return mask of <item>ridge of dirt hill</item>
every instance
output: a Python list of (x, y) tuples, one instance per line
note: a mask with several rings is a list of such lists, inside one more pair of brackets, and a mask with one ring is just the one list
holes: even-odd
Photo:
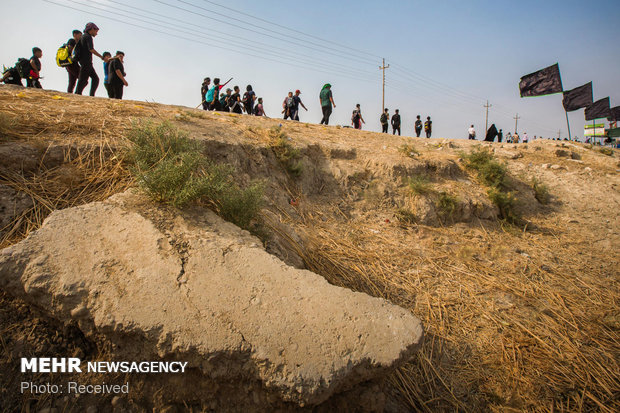
[[(0, 90), (0, 204), (3, 247), (13, 245), (41, 226), (45, 217), (55, 210), (104, 200), (135, 185), (121, 156), (127, 132), (137, 120), (169, 121), (201, 143), (205, 155), (216, 162), (234, 165), (241, 186), (256, 178), (265, 181), (265, 204), (261, 216), (264, 226), (261, 236), (265, 249), (293, 267), (312, 270), (333, 284), (383, 298), (407, 309), (423, 320), (426, 338), (420, 351), (407, 363), (362, 391), (345, 392), (321, 405), (328, 410), (369, 404), (370, 410), (411, 411), (600, 410), (620, 410), (620, 347), (619, 276), (620, 206), (619, 152), (600, 153), (599, 148), (572, 142), (536, 141), (525, 144), (486, 143), (466, 140), (410, 138), (349, 129), (131, 101), (116, 101), (2, 86)], [(509, 184), (521, 222), (515, 226), (499, 219), (500, 210), (489, 198), (489, 189), (464, 163), (465, 154), (484, 147), (508, 168)], [(53, 343), (49, 328), (33, 328), (28, 340), (15, 321), (27, 306), (7, 290), (2, 292), (5, 304), (2, 330), (8, 333), (4, 350), (9, 361), (26, 352), (40, 353), (28, 343)], [(147, 390), (134, 400), (124, 401), (137, 408), (162, 408), (168, 403), (186, 409), (172, 397), (153, 400)], [(96, 356), (97, 343), (73, 334), (60, 339), (64, 346)], [(35, 307), (26, 316), (30, 324), (47, 326), (58, 321)], [(42, 397), (30, 402), (11, 396), (12, 407), (29, 403), (40, 408), (63, 402)], [(532, 180), (547, 186), (551, 198), (545, 205), (538, 200)], [(407, 179), (423, 177), (423, 188), (413, 192)], [(282, 157), (282, 149), (294, 155), (293, 162)], [(3, 374), (3, 388), (8, 388), (10, 374)], [(16, 368), (8, 362), (5, 371)]]

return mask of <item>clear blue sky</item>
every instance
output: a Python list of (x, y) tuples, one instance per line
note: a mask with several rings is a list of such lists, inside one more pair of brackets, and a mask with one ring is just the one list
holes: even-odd
[[(87, 21), (94, 21), (101, 28), (94, 45), (99, 52), (122, 50), (126, 53), (127, 99), (148, 100), (194, 107), (200, 103), (199, 87), (204, 77), (234, 78), (230, 85), (251, 85), (264, 100), (268, 116), (280, 116), (282, 102), (288, 90), (300, 89), (309, 112), (301, 111), (301, 120), (317, 123), (321, 117), (317, 94), (324, 83), (331, 82), (336, 106), (331, 123), (348, 125), (355, 103), (361, 103), (367, 129), (378, 130), (381, 107), (381, 56), (392, 66), (386, 70), (386, 107), (401, 110), (404, 134), (410, 135), (416, 114), (433, 117), (434, 137), (464, 138), (470, 124), (474, 123), (479, 136), (483, 135), (485, 119), (483, 104), (487, 98), (491, 104), (488, 121), (507, 131), (514, 131), (514, 114), (519, 112), (519, 132), (548, 137), (555, 136), (560, 128), (566, 137), (566, 121), (559, 95), (519, 99), (518, 82), (521, 76), (558, 62), (565, 90), (593, 81), (595, 99), (610, 96), (612, 106), (620, 105), (620, 53), (618, 49), (620, 1), (366, 1), (317, 1), (180, 0), (50, 0), (80, 11), (38, 0), (30, 1), (2, 0), (0, 64), (13, 65), (18, 57), (30, 57), (32, 45), (43, 49), (43, 88), (65, 91), (68, 74), (54, 63), (56, 49), (70, 37), (73, 28), (82, 29)], [(569, 114), (572, 135), (583, 136), (583, 109)], [(102, 63), (95, 58), (96, 70), (103, 79)], [(106, 96), (102, 84), (96, 95)], [(280, 27), (249, 16), (257, 17), (288, 28)], [(245, 15), (218, 6), (241, 10)]]

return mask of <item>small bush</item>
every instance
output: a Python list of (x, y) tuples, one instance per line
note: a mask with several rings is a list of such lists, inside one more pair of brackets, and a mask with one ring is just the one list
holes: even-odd
[(470, 169), (477, 171), (479, 179), (485, 184), (489, 186), (498, 188), (502, 187), (506, 187), (506, 179), (507, 169), (505, 164), (502, 164), (495, 160), (493, 154), (489, 151), (481, 148), (477, 148), (468, 154), (461, 154), (465, 162), (465, 166)]
[(409, 178), (408, 183), (410, 190), (414, 193), (419, 195), (423, 195), (428, 194), (433, 192), (433, 189), (429, 179), (426, 176), (418, 175)]
[(454, 195), (449, 194), (445, 192), (440, 192), (438, 197), (436, 201), (436, 207), (438, 211), (438, 215), (443, 222), (445, 222), (449, 220), (453, 220), (454, 214), (457, 210), (459, 201)]
[(417, 218), (413, 212), (408, 209), (404, 208), (400, 208), (396, 213), (396, 217), (401, 223), (406, 224), (414, 224), (417, 222)]
[(477, 170), (479, 171), (482, 167), (494, 159), (493, 154), (489, 151), (482, 148), (477, 148), (473, 150), (468, 154), (462, 153), (461, 152), (461, 156), (464, 160), (465, 166), (470, 169)]
[(614, 153), (613, 149), (605, 147), (599, 147), (601, 148), (597, 148), (597, 151), (605, 155), (609, 156), (613, 156), (614, 154)]
[(532, 187), (535, 193), (535, 197), (541, 204), (546, 205), (550, 202), (551, 196), (547, 185), (541, 182), (535, 177), (532, 180)]
[(201, 152), (198, 143), (190, 139), (186, 132), (181, 131), (167, 122), (159, 124), (147, 123), (143, 125), (134, 125), (127, 137), (133, 144), (129, 152), (129, 158), (133, 165), (130, 169), (140, 186), (154, 199), (180, 208), (194, 201), (204, 201), (224, 218), (245, 229), (249, 229), (250, 222), (256, 217), (261, 208), (263, 193), (263, 184), (253, 183), (246, 189), (242, 189), (233, 181), (234, 169), (231, 165), (218, 165), (207, 159)]
[(271, 143), (270, 145), (279, 162), (281, 163), (288, 173), (296, 177), (300, 176), (303, 170), (303, 165), (300, 160), (301, 156), (299, 149), (293, 147), (289, 142), (288, 136), (284, 133), (280, 127), (272, 127), (269, 132)]
[(412, 145), (404, 144), (398, 148), (399, 152), (408, 157), (413, 158), (420, 155), (420, 152)]
[(488, 190), (489, 199), (498, 207), (500, 214), (500, 218), (505, 220), (510, 223), (515, 224), (520, 223), (520, 218), (515, 210), (516, 199), (513, 192), (504, 192), (496, 188), (492, 188)]

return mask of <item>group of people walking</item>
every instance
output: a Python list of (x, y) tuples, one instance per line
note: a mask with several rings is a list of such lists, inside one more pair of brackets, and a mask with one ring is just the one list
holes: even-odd
[[(67, 93), (73, 93), (81, 95), (90, 82), (90, 96), (95, 96), (100, 80), (93, 64), (93, 54), (103, 61), (104, 79), (104, 84), (109, 98), (122, 99), (124, 86), (128, 86), (124, 65), (125, 52), (117, 51), (114, 56), (109, 52), (99, 53), (94, 46), (94, 38), (99, 34), (99, 27), (94, 23), (90, 22), (85, 25), (84, 31), (73, 30), (71, 38), (58, 49), (56, 59), (58, 66), (65, 68), (68, 74), (68, 82)], [(40, 81), (42, 49), (33, 47), (33, 56), (29, 59), (19, 59), (15, 66), (6, 70), (3, 74), (1, 82), (23, 86), (22, 79), (26, 79), (27, 87), (43, 88)]]
[[(385, 108), (379, 119), (382, 127), (382, 133), (388, 133), (389, 126), (392, 125), (392, 132), (394, 135), (398, 132), (399, 137), (401, 134), (401, 117), (398, 109), (396, 109), (390, 120), (389, 108)], [(427, 116), (426, 121), (422, 123), (420, 115), (417, 115), (414, 127), (416, 137), (420, 137), (423, 128), (427, 138), (431, 138), (432, 132), (432, 121), (430, 116)]]
[(222, 84), (219, 78), (213, 78), (213, 85), (211, 85), (211, 78), (205, 77), (201, 86), (201, 105), (204, 110), (230, 112), (239, 114), (246, 113), (250, 115), (266, 116), (263, 105), (263, 98), (258, 98), (251, 85), (246, 85), (246, 90), (241, 97), (240, 86), (234, 86), (233, 89), (227, 88), (223, 94), (221, 91), (233, 78)]

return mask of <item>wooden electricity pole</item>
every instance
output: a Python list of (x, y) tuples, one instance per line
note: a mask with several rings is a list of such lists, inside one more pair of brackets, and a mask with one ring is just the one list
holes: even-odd
[(519, 114), (518, 116), (518, 112), (515, 117), (512, 119), (515, 119), (515, 133), (517, 133), (518, 118), (519, 119), (520, 119)]
[(482, 106), (486, 108), (485, 128), (485, 136), (488, 129), (488, 109), (494, 105), (492, 105), (489, 104), (488, 99), (485, 105)]
[(383, 85), (382, 104), (381, 113), (383, 113), (385, 108), (385, 69), (386, 69), (390, 67), (388, 63), (387, 67), (385, 64), (385, 60), (383, 57), (383, 63), (381, 67), (378, 68), (383, 71)]

